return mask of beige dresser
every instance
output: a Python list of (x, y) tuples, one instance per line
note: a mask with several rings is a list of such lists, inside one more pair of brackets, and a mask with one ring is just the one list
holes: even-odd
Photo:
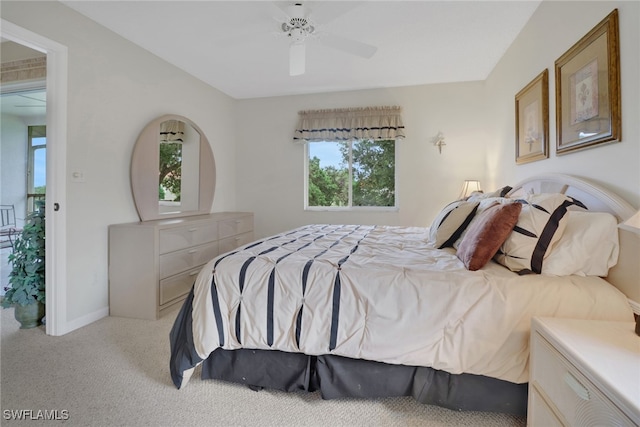
[(196, 277), (203, 265), (218, 255), (232, 250), (253, 240), (253, 214), (241, 212), (225, 212), (204, 215), (112, 225), (109, 228), (109, 295), (110, 315), (146, 319), (156, 319), (179, 306), (189, 292)]

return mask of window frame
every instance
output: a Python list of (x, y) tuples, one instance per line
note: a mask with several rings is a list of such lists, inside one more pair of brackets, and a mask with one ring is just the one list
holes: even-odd
[[(45, 160), (47, 155), (47, 146), (46, 125), (27, 125), (27, 174), (26, 205), (27, 212), (33, 212), (35, 208), (35, 199), (40, 197), (35, 195), (40, 193), (35, 192), (35, 163), (36, 152), (43, 149), (45, 150)], [(33, 140), (38, 138), (45, 138), (45, 144), (34, 146), (33, 144)], [(46, 177), (46, 162), (45, 164), (45, 175)], [(46, 197), (46, 189), (45, 193), (41, 195)], [(45, 177), (45, 189), (47, 184)]]
[[(304, 183), (303, 187), (304, 197), (304, 211), (319, 211), (342, 212), (358, 211), (363, 212), (399, 212), (398, 170), (398, 148), (397, 139), (388, 139), (394, 142), (394, 196), (394, 206), (352, 206), (353, 200), (353, 191), (352, 184), (353, 180), (352, 155), (352, 143), (355, 141), (322, 141), (306, 142), (304, 145)], [(309, 165), (310, 143), (341, 143), (346, 142), (350, 144), (349, 157), (349, 186), (348, 190), (349, 200), (349, 206), (309, 206)]]

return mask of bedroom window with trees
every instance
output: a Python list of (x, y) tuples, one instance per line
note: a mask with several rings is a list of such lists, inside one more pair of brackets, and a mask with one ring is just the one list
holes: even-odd
[(294, 135), (294, 142), (305, 144), (305, 209), (339, 210), (350, 209), (397, 209), (396, 178), (396, 148), (398, 141), (404, 138), (404, 128), (401, 117), (400, 106), (323, 110), (299, 111), (299, 122)]
[(332, 208), (336, 209), (353, 208), (396, 208), (396, 193), (395, 189), (396, 167), (395, 161), (396, 155), (394, 140), (373, 141), (364, 139), (355, 141), (325, 142), (309, 142), (307, 160), (307, 194), (306, 207), (311, 209), (316, 208)]

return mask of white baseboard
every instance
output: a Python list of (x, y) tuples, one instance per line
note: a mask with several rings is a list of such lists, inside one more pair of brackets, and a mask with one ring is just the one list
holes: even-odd
[(98, 310), (71, 321), (66, 322), (63, 333), (61, 335), (65, 334), (80, 328), (88, 325), (102, 318), (109, 316), (109, 307), (105, 307)]

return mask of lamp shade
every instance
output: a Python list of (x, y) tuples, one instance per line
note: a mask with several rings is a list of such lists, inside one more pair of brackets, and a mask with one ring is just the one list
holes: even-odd
[(640, 211), (639, 211), (625, 221), (620, 224), (619, 227), (637, 234), (640, 234)]
[(480, 184), (480, 181), (476, 180), (465, 180), (463, 186), (462, 190), (460, 194), (459, 199), (463, 199), (468, 197), (474, 192), (482, 192)]

